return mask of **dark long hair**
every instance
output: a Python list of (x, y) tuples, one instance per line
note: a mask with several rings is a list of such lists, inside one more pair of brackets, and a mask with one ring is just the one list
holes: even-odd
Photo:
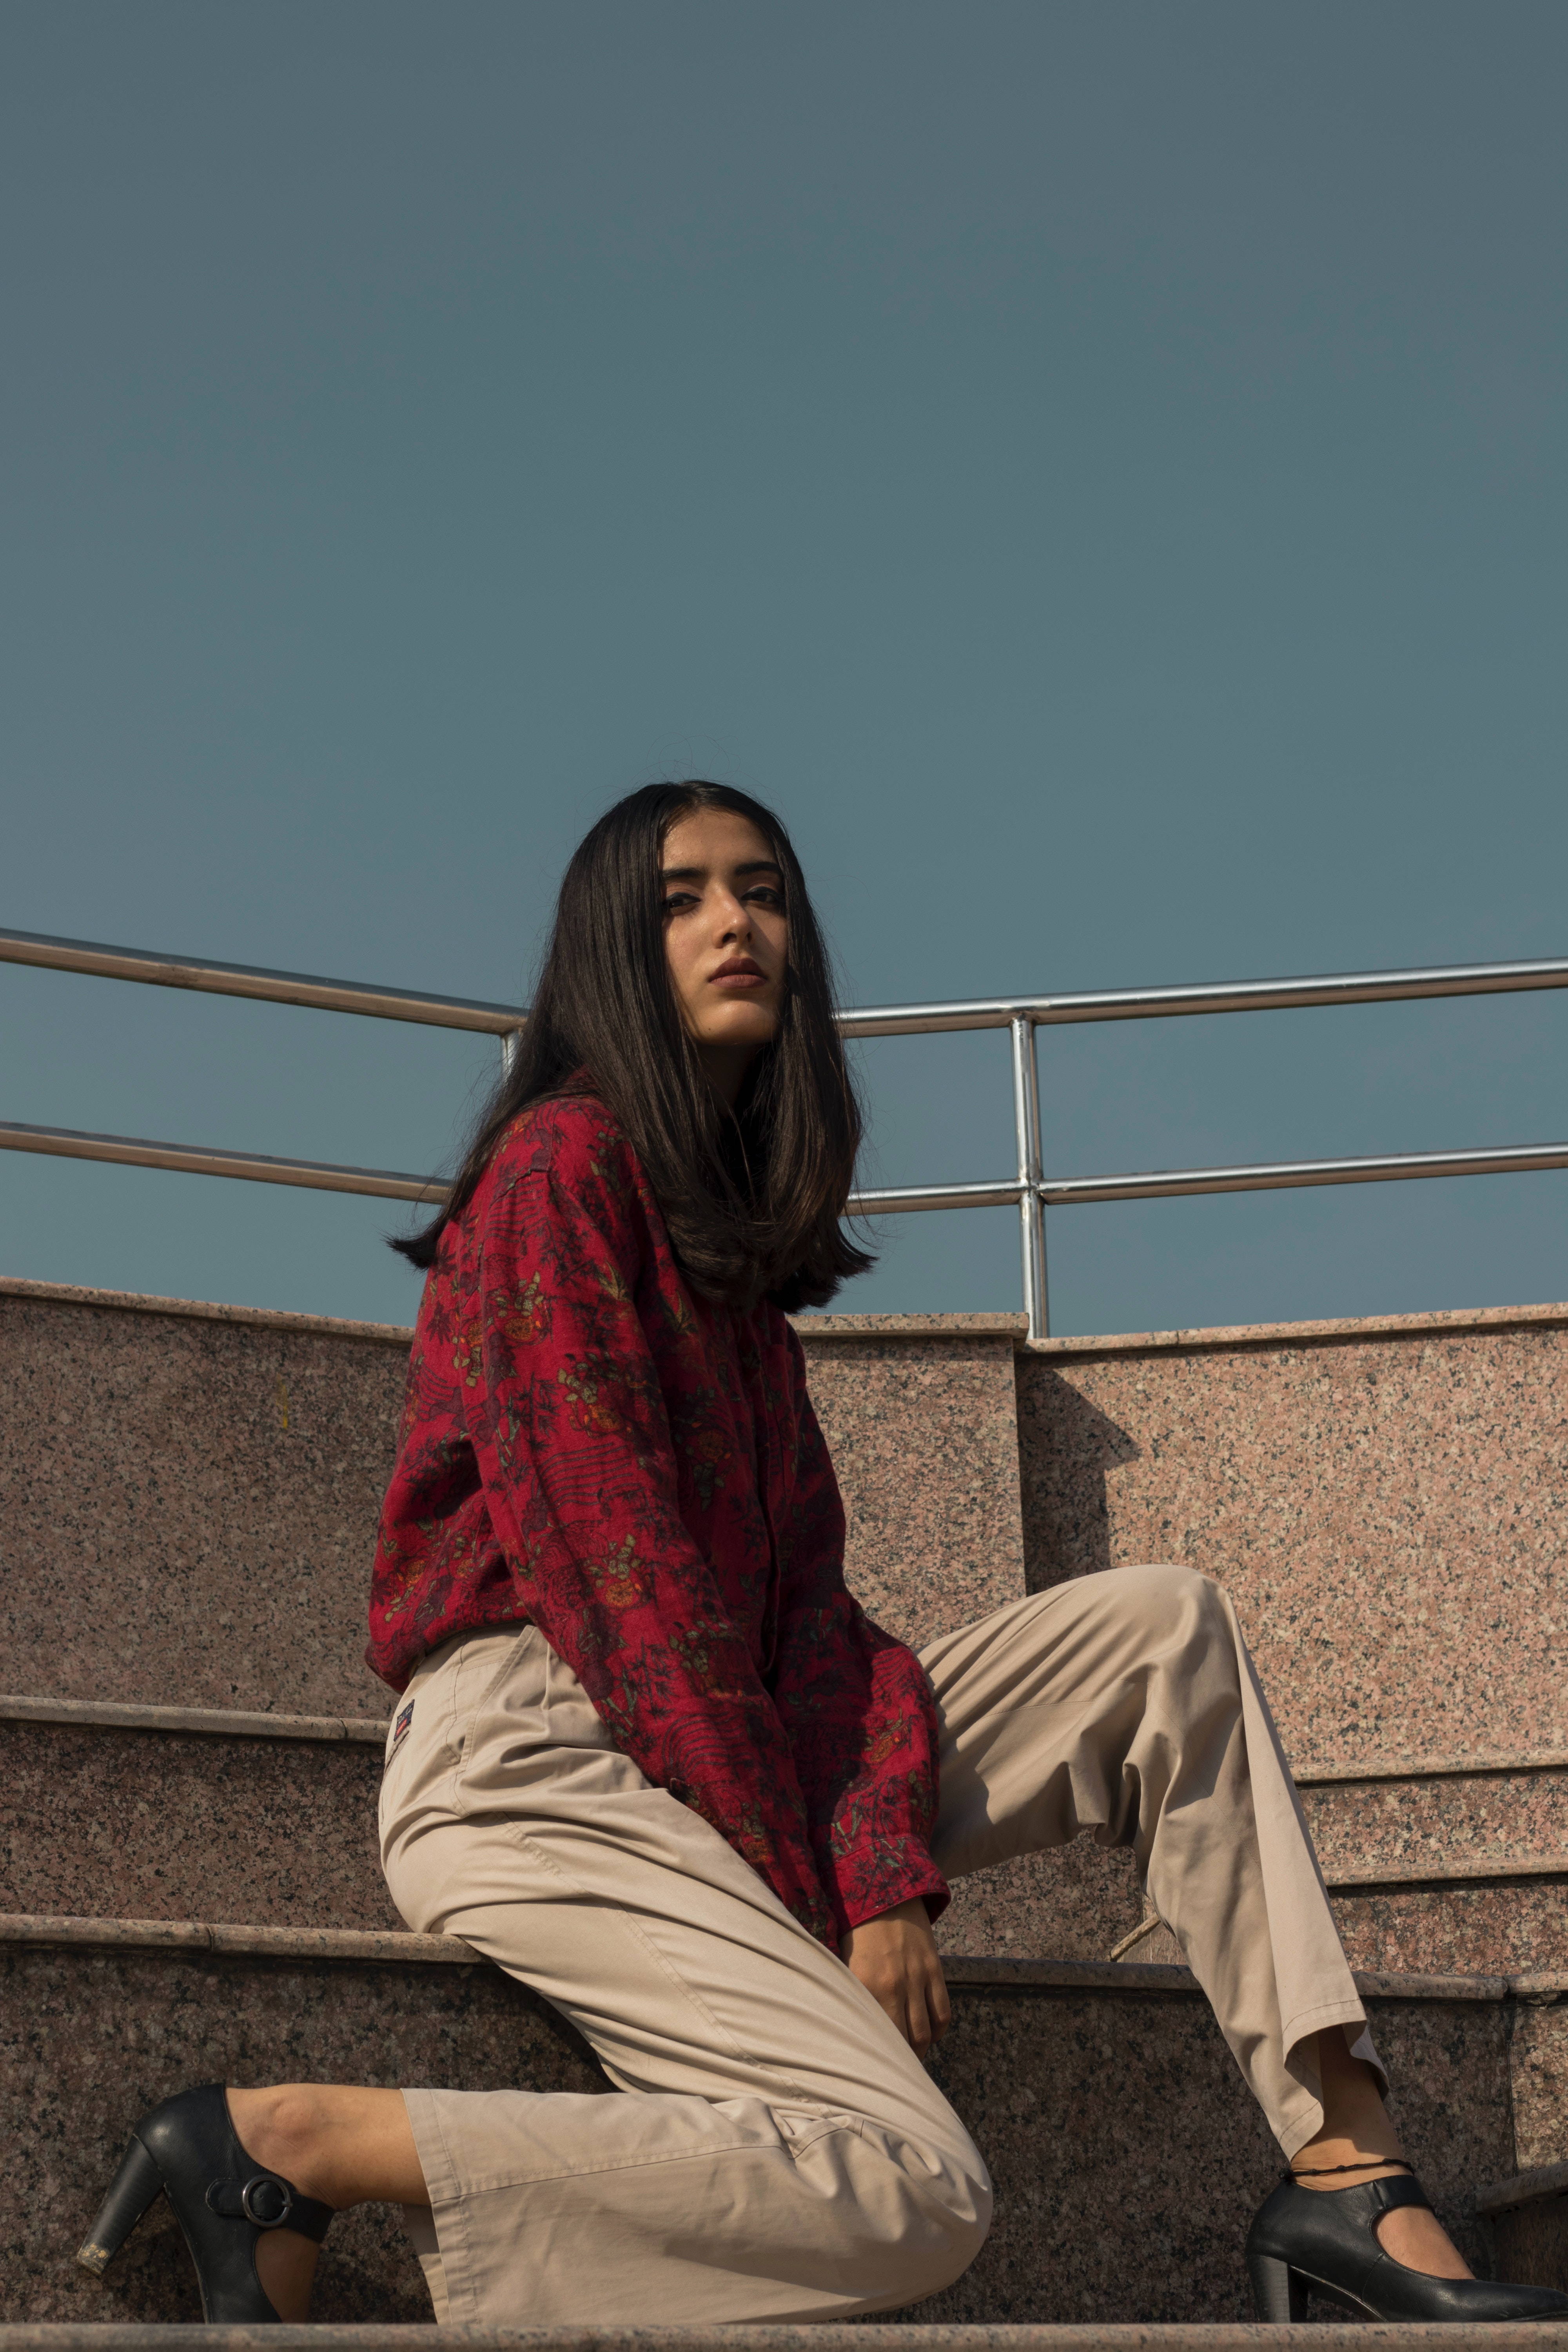
[[(528, 1023), (512, 1063), (482, 1111), (459, 1173), (439, 1214), (418, 1234), (390, 1244), (419, 1267), (433, 1263), (444, 1227), (465, 1210), (505, 1129), (531, 1103), (590, 1090), (603, 1101), (635, 1149), (658, 1202), (680, 1269), (701, 1296), (747, 1309), (764, 1295), (787, 1310), (827, 1303), (843, 1281), (874, 1263), (841, 1229), (863, 1122), (834, 1018), (828, 955), (786, 829), (766, 807), (732, 787), (693, 780), (648, 785), (621, 799), (591, 829), (568, 865)], [(784, 877), (789, 952), (777, 1035), (754, 1062), (732, 1116), (715, 1097), (681, 1019), (667, 961), (659, 870), (664, 838), (677, 820), (705, 808), (746, 817), (770, 843)]]

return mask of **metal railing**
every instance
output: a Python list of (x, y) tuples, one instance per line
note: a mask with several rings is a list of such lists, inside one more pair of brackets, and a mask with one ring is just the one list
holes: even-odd
[[(1008, 1180), (861, 1192), (850, 1198), (849, 1213), (865, 1215), (1014, 1205), (1019, 1213), (1023, 1293), (1031, 1340), (1049, 1333), (1044, 1210), (1076, 1204), (1568, 1167), (1568, 1143), (1239, 1165), (1084, 1178), (1047, 1178), (1042, 1171), (1036, 1042), (1038, 1028), (1094, 1022), (1393, 1002), (1568, 987), (1568, 958), (1274, 980), (848, 1009), (837, 1016), (847, 1037), (892, 1036), (1003, 1028), (1009, 1031), (1016, 1166)], [(525, 1008), (11, 931), (0, 931), (0, 961), (495, 1034), (509, 1062), (528, 1015)], [(447, 1190), (439, 1178), (0, 1121), (0, 1148), (433, 1203)]]

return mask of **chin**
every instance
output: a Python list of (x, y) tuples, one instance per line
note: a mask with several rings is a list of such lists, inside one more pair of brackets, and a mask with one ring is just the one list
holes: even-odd
[(732, 1017), (713, 1024), (706, 1032), (706, 1041), (717, 1045), (762, 1046), (772, 1043), (777, 1033), (778, 1018), (775, 1012), (757, 1007), (737, 1007)]

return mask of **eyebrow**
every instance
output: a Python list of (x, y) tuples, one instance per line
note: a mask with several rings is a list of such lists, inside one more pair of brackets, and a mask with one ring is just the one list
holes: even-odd
[[(775, 861), (766, 859), (746, 862), (731, 869), (737, 877), (765, 872), (778, 875), (783, 879), (783, 869)], [(687, 866), (679, 868), (662, 868), (660, 876), (661, 880), (667, 882), (681, 879), (702, 879), (709, 870), (700, 866)]]

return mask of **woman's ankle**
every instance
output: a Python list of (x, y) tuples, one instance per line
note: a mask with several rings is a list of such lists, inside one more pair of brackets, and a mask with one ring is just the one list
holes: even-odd
[(1357, 2150), (1349, 2158), (1330, 2158), (1321, 2148), (1303, 2149), (1290, 2159), (1290, 2171), (1297, 2183), (1303, 2188), (1329, 2191), (1362, 2185), (1375, 2179), (1410, 2173), (1411, 2167), (1401, 2158)]
[(281, 2175), (303, 2193), (340, 2210), (370, 2200), (428, 2206), (429, 2199), (403, 2094), (391, 2089), (325, 2084), (286, 2084), (228, 2093), (229, 2112), (241, 2145), (257, 2164)]
[(322, 2188), (315, 2178), (314, 2154), (321, 2137), (320, 2104), (310, 2086), (294, 2084), (247, 2089), (229, 2088), (226, 2094), (231, 2120), (242, 2149), (259, 2168), (280, 2175), (306, 2196), (322, 2196)]

